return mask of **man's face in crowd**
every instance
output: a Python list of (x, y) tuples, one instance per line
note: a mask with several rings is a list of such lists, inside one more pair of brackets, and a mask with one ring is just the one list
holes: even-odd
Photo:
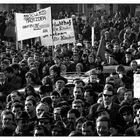
[(91, 94), (89, 92), (85, 92), (84, 95), (85, 102), (90, 103), (93, 101), (93, 97), (89, 95)]
[(34, 58), (33, 57), (29, 57), (27, 61), (28, 62), (28, 66), (32, 63), (34, 62)]
[(100, 136), (107, 136), (109, 131), (108, 124), (108, 122), (106, 121), (98, 121), (97, 123), (96, 121), (96, 126), (97, 134)]
[(54, 63), (59, 65), (61, 62), (59, 58), (55, 58), (54, 61)]
[(81, 66), (80, 65), (76, 65), (76, 72), (78, 73), (82, 72)]
[(92, 126), (86, 126), (82, 125), (82, 135), (87, 136), (92, 136), (93, 135)]
[(0, 73), (0, 84), (4, 83), (6, 78), (4, 73)]
[(118, 52), (120, 50), (120, 46), (118, 45), (114, 45), (114, 52)]
[(28, 54), (26, 52), (23, 56), (23, 57), (26, 61), (28, 58)]
[(34, 132), (34, 136), (45, 136), (44, 131), (43, 129), (35, 129)]
[(128, 101), (132, 101), (133, 99), (133, 95), (132, 91), (128, 91), (124, 93), (124, 100)]
[(15, 105), (12, 109), (12, 112), (14, 113), (16, 120), (22, 112), (22, 111), (21, 107), (15, 107)]
[(89, 55), (88, 59), (89, 63), (93, 63), (94, 61), (94, 57), (91, 55)]
[(34, 106), (32, 101), (30, 100), (26, 101), (25, 102), (25, 111), (28, 113), (33, 113), (31, 112), (35, 111), (35, 106)]
[(114, 84), (117, 85), (121, 85), (122, 83), (122, 82), (118, 74), (114, 74), (114, 75), (109, 76), (112, 77), (113, 77), (114, 81)]
[(16, 93), (18, 92), (12, 92), (11, 95), (11, 101), (15, 101), (16, 100), (20, 101), (21, 99), (21, 97)]
[(113, 64), (115, 62), (114, 57), (110, 56), (109, 57), (109, 64)]
[(125, 54), (126, 61), (130, 61), (131, 59), (131, 54)]
[(1, 69), (3, 70), (9, 66), (5, 63), (3, 62), (2, 62), (1, 63)]
[(40, 57), (39, 54), (35, 54), (34, 57), (35, 62), (36, 61), (40, 61)]
[(60, 90), (60, 89), (64, 87), (65, 83), (63, 80), (58, 80), (55, 85), (56, 85), (56, 88)]
[(5, 75), (7, 78), (11, 78), (12, 73), (10, 73), (6, 71), (4, 71)]
[(108, 60), (110, 55), (108, 52), (105, 52), (105, 59)]
[(83, 87), (84, 86), (82, 81), (76, 81), (74, 82), (75, 86), (76, 87)]
[(123, 114), (123, 118), (125, 121), (126, 122), (131, 122), (133, 120), (133, 116), (132, 115), (129, 111), (125, 111)]
[(121, 89), (117, 91), (117, 96), (120, 102), (124, 99), (124, 94), (125, 90), (123, 89)]
[(96, 74), (92, 74), (90, 77), (90, 82), (92, 83), (96, 83), (97, 81), (98, 76)]
[(113, 93), (112, 91), (104, 90), (103, 93), (103, 100), (104, 104), (109, 105), (112, 103)]
[(10, 54), (10, 50), (11, 52), (10, 48), (6, 48), (6, 54)]
[(20, 130), (27, 130), (29, 127), (29, 121), (25, 119), (21, 120), (18, 120), (17, 125), (18, 126)]
[(38, 119), (42, 113), (43, 115), (44, 112), (48, 112), (49, 110), (48, 106), (43, 104), (39, 104), (36, 108), (36, 115)]
[(68, 112), (67, 117), (68, 122), (73, 123), (75, 123), (76, 119), (76, 117), (74, 113), (69, 113)]
[(51, 95), (52, 102), (57, 104), (59, 102), (60, 98), (58, 95)]
[(19, 63), (19, 59), (17, 57), (13, 57), (12, 60), (12, 64), (18, 64)]
[(13, 118), (12, 114), (7, 114), (9, 115), (3, 115), (2, 122), (2, 126), (6, 128), (11, 128), (11, 127), (13, 124)]
[(135, 117), (137, 124), (140, 124), (140, 110), (139, 108), (136, 112), (136, 117)]
[(79, 58), (78, 54), (74, 54), (76, 55), (73, 55), (73, 58), (74, 62), (78, 62)]
[(72, 105), (72, 109), (77, 109), (81, 114), (83, 110), (82, 104), (80, 103), (75, 103), (73, 104)]
[(29, 84), (33, 82), (31, 76), (27, 75), (29, 76), (25, 76), (27, 84), (28, 83)]
[(82, 132), (82, 124), (84, 124), (80, 122), (78, 123), (77, 123), (76, 127), (76, 131), (80, 133)]
[(60, 120), (60, 116), (61, 118), (60, 114), (61, 115), (60, 113), (61, 109), (59, 108), (54, 108), (53, 114), (54, 118), (54, 120)]
[(82, 88), (76, 87), (75, 87), (73, 91), (74, 98), (77, 99), (82, 99), (83, 97), (83, 93), (81, 89)]
[(136, 62), (132, 62), (131, 64), (131, 68), (134, 70), (137, 70), (137, 63)]

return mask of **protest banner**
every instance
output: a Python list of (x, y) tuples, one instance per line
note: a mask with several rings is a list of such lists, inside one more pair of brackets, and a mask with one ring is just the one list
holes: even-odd
[(140, 98), (140, 74), (134, 74), (134, 98)]
[(51, 9), (50, 7), (48, 8), (42, 9), (33, 13), (15, 13), (16, 25), (17, 41), (19, 41), (23, 40), (37, 37), (42, 36), (50, 36), (51, 33), (52, 35), (52, 31), (51, 14)]
[(41, 43), (43, 46), (52, 46), (53, 44), (52, 33), (50, 36), (44, 35), (46, 36), (42, 36), (40, 37)]
[(43, 37), (41, 37), (41, 39), (42, 45), (48, 46), (46, 45), (51, 45), (52, 42), (52, 45), (56, 45), (68, 43), (72, 43), (75, 42), (75, 38), (73, 24), (72, 18), (66, 18), (68, 19), (54, 20), (53, 21), (53, 33), (52, 37), (53, 39), (51, 42), (51, 38), (49, 36)]

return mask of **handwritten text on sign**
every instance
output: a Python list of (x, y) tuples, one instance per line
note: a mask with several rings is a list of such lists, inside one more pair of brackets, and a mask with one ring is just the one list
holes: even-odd
[(51, 9), (50, 7), (48, 8), (42, 9), (39, 11), (32, 13), (24, 13), (26, 14), (21, 13), (17, 13), (15, 14), (16, 18), (17, 37), (18, 41), (21, 40), (30, 39), (28, 38), (33, 38), (46, 35), (50, 35), (52, 33), (51, 16)]
[(75, 38), (74, 33), (73, 23), (71, 18), (66, 18), (68, 19), (54, 20), (53, 21), (53, 39), (54, 45), (63, 44), (68, 43), (75, 42)]
[(66, 18), (68, 19), (54, 20), (53, 21), (53, 32), (52, 36), (46, 35), (41, 37), (41, 41), (42, 45), (47, 46), (51, 45), (55, 45), (69, 43), (75, 42), (74, 30), (73, 26), (73, 22), (71, 18)]

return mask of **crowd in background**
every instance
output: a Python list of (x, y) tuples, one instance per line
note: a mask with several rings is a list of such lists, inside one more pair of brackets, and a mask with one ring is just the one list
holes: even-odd
[[(59, 19), (68, 17), (72, 17), (75, 33), (76, 43), (63, 44), (55, 46), (42, 46), (40, 41), (35, 42), (35, 39), (31, 39), (23, 41), (22, 48), (17, 48), (15, 44), (16, 38), (14, 16), (14, 10), (9, 12), (5, 11), (0, 11), (0, 110), (1, 114), (0, 125), (0, 136), (140, 136), (140, 102), (138, 98), (134, 98), (134, 80), (133, 75), (140, 72), (136, 59), (140, 59), (140, 21), (139, 17), (132, 17), (128, 12), (128, 17), (123, 18), (120, 11), (111, 16), (107, 15), (105, 11), (101, 14), (93, 14), (88, 18), (83, 15), (77, 15), (73, 13), (68, 16), (66, 12), (60, 12), (58, 18)], [(75, 78), (71, 84), (65, 76), (72, 72), (75, 77), (77, 76), (80, 78)], [(115, 67), (114, 72), (106, 73), (104, 71), (104, 66), (111, 66)], [(91, 29), (94, 25), (94, 46), (91, 45)], [(80, 77), (90, 70), (87, 83)], [(103, 52), (99, 53), (99, 48), (105, 48)], [(125, 68), (129, 66), (129, 70)]]

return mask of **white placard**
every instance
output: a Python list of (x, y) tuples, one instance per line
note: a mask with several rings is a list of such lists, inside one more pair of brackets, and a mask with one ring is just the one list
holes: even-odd
[(53, 37), (54, 45), (69, 43), (71, 43), (75, 42), (75, 37), (74, 33), (73, 22), (72, 18), (65, 18), (67, 19), (55, 20), (53, 22)]
[(134, 98), (140, 98), (140, 74), (134, 74)]
[(52, 35), (52, 31), (51, 14), (51, 7), (43, 9), (42, 9), (33, 13), (15, 13), (16, 25), (17, 41), (33, 38), (41, 36), (50, 36), (51, 33)]
[(42, 45), (48, 46), (46, 45), (51, 45), (52, 42), (52, 45), (56, 45), (70, 43), (75, 43), (75, 36), (74, 31), (72, 18), (67, 18), (65, 19), (57, 20), (53, 20), (53, 40), (47, 36), (45, 37), (41, 37), (41, 41)]

